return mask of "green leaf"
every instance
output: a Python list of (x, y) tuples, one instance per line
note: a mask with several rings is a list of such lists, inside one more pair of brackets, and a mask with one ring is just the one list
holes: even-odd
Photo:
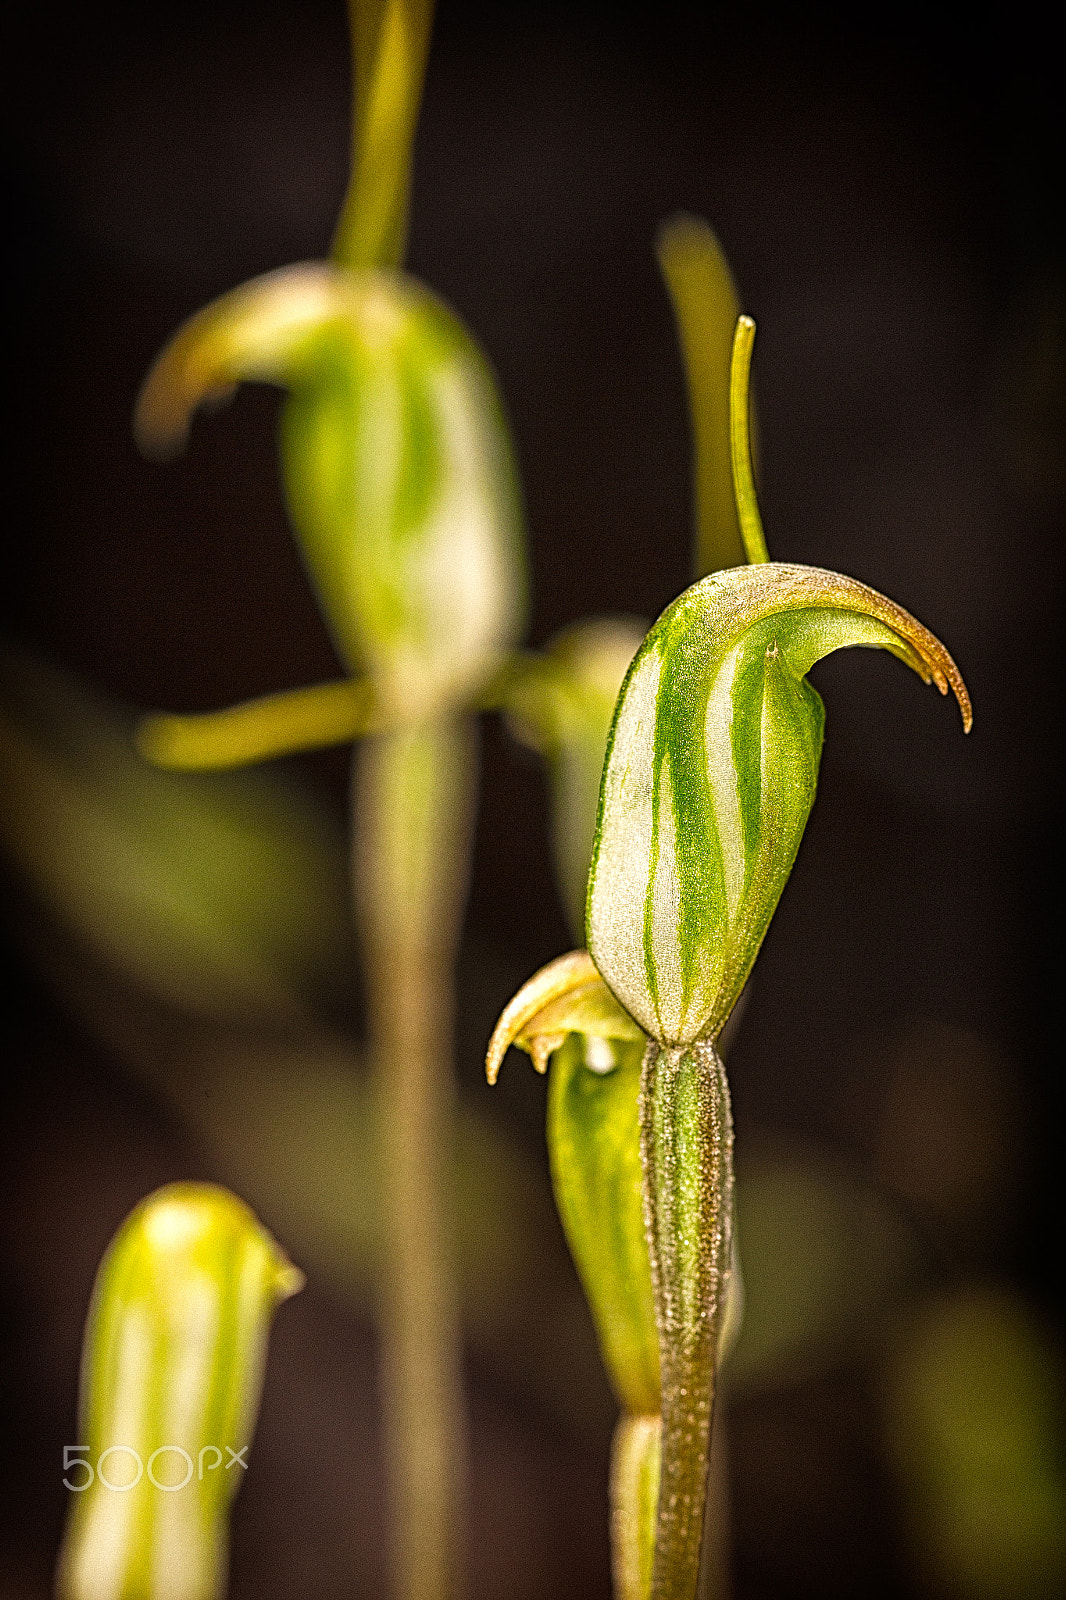
[(953, 661), (939, 641), (897, 605), (855, 580), (808, 567), (763, 563), (713, 574), (688, 590), (662, 614), (635, 658), (619, 698), (605, 766), (587, 907), (588, 946), (597, 968), (624, 1008), (650, 1036), (669, 1046), (717, 1036), (743, 987), (794, 861), (815, 793), (823, 726), (823, 704), (804, 676), (815, 662), (837, 648), (858, 645), (888, 649), (943, 692), (955, 691), (967, 730), (971, 720), (968, 694)]
[(67, 1449), (72, 1504), (56, 1584), (60, 1600), (213, 1600), (225, 1590), (227, 1508), (243, 1477), (258, 1411), (269, 1325), (279, 1303), (302, 1287), (303, 1277), (241, 1200), (214, 1185), (185, 1183), (161, 1188), (141, 1203), (122, 1225), (100, 1265), (86, 1330), (80, 1399), (79, 1444)]
[(475, 697), (519, 634), (525, 600), (518, 495), (508, 432), (492, 375), (463, 326), (432, 294), (401, 273), (357, 272), (314, 262), (268, 275), (222, 297), (181, 328), (151, 369), (138, 403), (135, 426), (144, 449), (160, 454), (181, 446), (194, 408), (248, 378), (277, 383), (291, 391), (280, 429), (284, 479), (293, 526), (339, 653), (349, 672), (368, 674), (380, 723), (420, 719)]

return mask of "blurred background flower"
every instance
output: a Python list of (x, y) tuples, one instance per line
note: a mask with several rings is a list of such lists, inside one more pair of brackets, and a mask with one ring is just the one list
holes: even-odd
[[(714, 223), (759, 330), (760, 495), (775, 557), (856, 573), (901, 601), (951, 645), (978, 708), (973, 740), (953, 738), (952, 715), (871, 651), (815, 669), (833, 715), (813, 817), (729, 1056), (738, 1140), (738, 1222), (748, 1305), (728, 1398), (735, 1598), (931, 1595), (1034, 1600), (1062, 1589), (1061, 1256), (1044, 1226), (1058, 1186), (1052, 1084), (1062, 1052), (1050, 1011), (1061, 943), (1057, 899), (1064, 282), (1056, 228), (1063, 151), (1049, 50), (1026, 6), (991, 5), (966, 24), (915, 6), (797, 21), (770, 8), (485, 7), (441, 0), (416, 159), (410, 261), (475, 330), (495, 365), (515, 428), (531, 532), (534, 645), (590, 614), (655, 615), (691, 578), (689, 453), (681, 359), (652, 247), (660, 219), (683, 206)], [(344, 754), (329, 753), (222, 780), (149, 773), (127, 739), (134, 708), (212, 709), (339, 670), (289, 538), (271, 450), (277, 396), (248, 388), (167, 474), (138, 459), (129, 432), (131, 404), (149, 359), (177, 321), (236, 281), (326, 250), (346, 178), (348, 63), (343, 7), (328, 0), (33, 6), (18, 0), (5, 17), (6, 335), (12, 363), (3, 625), (19, 642), (0, 706), (8, 929), (0, 1287), (0, 1593), (44, 1600), (64, 1511), (60, 1449), (73, 1438), (78, 1352), (92, 1278), (106, 1241), (137, 1199), (172, 1178), (220, 1180), (245, 1197), (309, 1276), (272, 1341), (254, 1465), (233, 1517), (233, 1597), (381, 1593), (381, 1500), (369, 1293), (375, 1243), (373, 1110), (361, 1072), (344, 894)], [(462, 1124), (455, 1170), (472, 1410), (471, 1595), (607, 1596), (606, 1467), (613, 1406), (551, 1203), (543, 1143), (544, 1083), (526, 1070), (504, 1073), (491, 1099), (481, 1077), (484, 1045), (500, 1007), (533, 969), (571, 943), (553, 886), (544, 769), (498, 718), (486, 718), (477, 860), (460, 968)]]

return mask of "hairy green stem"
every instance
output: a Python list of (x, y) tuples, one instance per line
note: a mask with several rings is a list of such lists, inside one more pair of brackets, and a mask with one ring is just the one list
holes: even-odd
[(649, 1042), (642, 1070), (640, 1113), (646, 1226), (656, 1307), (662, 1386), (661, 1470), (651, 1600), (693, 1600), (697, 1592), (715, 1386), (717, 1343), (728, 1283), (732, 1227), (732, 1120), (724, 1067), (709, 1040), (682, 1047), (665, 1047)]
[(367, 740), (355, 753), (355, 879), (367, 975), (370, 1054), (379, 1087), (382, 1137), (380, 1156), (387, 1228), (380, 1280), (381, 1365), (395, 1600), (444, 1600), (459, 1589), (458, 1529), (462, 1523), (465, 1442), (460, 1322), (453, 1268), (447, 1195), (454, 1092), (451, 1064), (454, 1000), (451, 980), (472, 834), (472, 725), (456, 720), (408, 728)]

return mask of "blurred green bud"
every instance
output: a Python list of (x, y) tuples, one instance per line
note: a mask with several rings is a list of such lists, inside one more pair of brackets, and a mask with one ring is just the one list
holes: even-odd
[(589, 886), (587, 924), (589, 952), (615, 996), (646, 1032), (665, 1046), (716, 1037), (741, 992), (796, 856), (815, 793), (824, 722), (823, 702), (804, 677), (816, 660), (846, 645), (886, 648), (945, 693), (954, 690), (967, 730), (971, 721), (969, 698), (957, 668), (940, 642), (901, 608), (853, 579), (803, 566), (763, 563), (713, 574), (690, 588), (664, 612), (645, 640), (622, 689), (610, 737)]
[(124, 1222), (99, 1267), (86, 1331), (80, 1395), (79, 1444), (65, 1447), (65, 1483), (73, 1499), (59, 1564), (56, 1592), (61, 1600), (214, 1600), (226, 1589), (227, 1509), (242, 1480), (258, 1411), (269, 1326), (278, 1304), (301, 1288), (304, 1280), (246, 1205), (227, 1191), (207, 1184), (181, 1183), (161, 1188), (142, 1202)]
[(264, 276), (220, 298), (181, 328), (150, 371), (138, 403), (134, 427), (144, 450), (160, 455), (181, 447), (196, 406), (225, 395), (240, 379), (274, 382), (290, 390), (281, 428), (284, 480), (294, 528), (339, 654), (350, 671), (370, 676), (379, 722), (420, 719), (475, 697), (521, 631), (525, 592), (518, 494), (508, 432), (492, 374), (464, 327), (428, 290), (398, 272), (352, 271), (324, 263), (309, 263)]
[(617, 697), (627, 669), (646, 632), (646, 624), (624, 616), (580, 622), (557, 635), (542, 655), (525, 658), (517, 665), (504, 699), (510, 725), (516, 735), (547, 758), (552, 792), (552, 829), (557, 881), (572, 930), (579, 939), (583, 933), (585, 901), (605, 749)]

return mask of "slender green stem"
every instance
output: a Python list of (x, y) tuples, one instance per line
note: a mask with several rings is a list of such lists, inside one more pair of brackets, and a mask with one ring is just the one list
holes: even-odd
[(352, 159), (350, 181), (333, 241), (332, 256), (340, 265), (355, 268), (391, 268), (400, 266), (405, 252), (412, 157), (432, 23), (433, 0), (348, 0), (353, 61)]
[(759, 511), (753, 475), (750, 443), (749, 402), (750, 368), (756, 323), (750, 318), (742, 315), (738, 319), (734, 336), (730, 378), (730, 436), (733, 483), (742, 536), (749, 563), (762, 563), (770, 561)]
[(732, 1229), (732, 1120), (724, 1068), (711, 1042), (701, 1041), (690, 1046), (667, 1048), (650, 1042), (643, 1063), (640, 1114), (646, 1226), (656, 1304), (662, 1383), (661, 1473), (651, 1600), (693, 1600), (697, 1593), (715, 1384), (717, 1344), (728, 1284)]
[(657, 255), (673, 304), (687, 380), (693, 440), (696, 549), (696, 576), (744, 563), (746, 559), (732, 484), (729, 395), (729, 374), (734, 331), (739, 309), (738, 296), (725, 256), (712, 230), (699, 218), (680, 214), (663, 225), (657, 239)]
[(381, 1157), (387, 1232), (381, 1275), (380, 1329), (385, 1441), (391, 1520), (393, 1591), (396, 1600), (443, 1600), (457, 1592), (465, 1451), (460, 1322), (452, 1263), (448, 1194), (454, 1087), (451, 1065), (453, 1014), (452, 974), (471, 838), (473, 759), (470, 723), (436, 722), (371, 738), (355, 754), (355, 880), (367, 971), (370, 1053), (381, 1099)]

